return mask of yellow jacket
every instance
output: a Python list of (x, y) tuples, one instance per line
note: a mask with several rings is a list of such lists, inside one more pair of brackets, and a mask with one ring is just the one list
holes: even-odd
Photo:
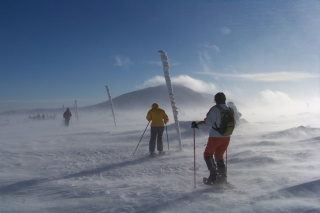
[(157, 103), (153, 103), (152, 105), (152, 109), (148, 111), (146, 118), (148, 121), (152, 121), (151, 124), (151, 126), (164, 126), (164, 123), (166, 123), (170, 120), (169, 119), (167, 115), (163, 109), (161, 109)]

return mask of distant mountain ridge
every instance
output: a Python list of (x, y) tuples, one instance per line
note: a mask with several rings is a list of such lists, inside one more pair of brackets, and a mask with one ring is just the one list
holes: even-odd
[[(131, 92), (124, 94), (112, 99), (113, 104), (115, 109), (127, 110), (134, 109), (139, 109), (143, 110), (150, 109), (151, 105), (155, 102), (159, 104), (161, 108), (171, 107), (170, 99), (168, 93), (166, 85), (161, 85), (159, 86), (151, 87)], [(214, 95), (209, 94), (205, 93), (200, 93), (193, 90), (189, 88), (179, 85), (173, 85), (173, 90), (177, 108), (207, 106), (211, 106), (214, 99)], [(83, 107), (81, 108), (86, 110), (93, 109), (101, 109), (110, 108), (110, 102), (106, 101), (92, 106)]]
[[(112, 100), (114, 107), (115, 111), (120, 110), (150, 110), (152, 103), (158, 103), (162, 109), (167, 109), (171, 107), (170, 99), (168, 93), (167, 86), (164, 84), (159, 86), (151, 87), (130, 92), (113, 98)], [(212, 94), (197, 92), (187, 87), (176, 84), (172, 85), (175, 97), (176, 105), (179, 109), (183, 110), (187, 108), (209, 108), (214, 105), (214, 95)], [(59, 113), (63, 112), (61, 108), (55, 109), (43, 109), (25, 110), (21, 110), (9, 111), (0, 113), (1, 114), (13, 114), (17, 113), (24, 114), (43, 114), (55, 112)], [(109, 110), (111, 107), (109, 100), (104, 102), (93, 105), (78, 108), (79, 112), (84, 111), (103, 110), (105, 109)], [(234, 100), (227, 99), (227, 101), (232, 101)], [(235, 105), (238, 105), (237, 101)]]

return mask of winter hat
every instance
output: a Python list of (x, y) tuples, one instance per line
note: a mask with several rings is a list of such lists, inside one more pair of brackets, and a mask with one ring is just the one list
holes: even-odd
[(226, 98), (225, 94), (221, 92), (219, 92), (215, 95), (214, 99), (217, 104), (225, 104)]
[(158, 103), (153, 103), (152, 105), (152, 109), (156, 109), (160, 107)]

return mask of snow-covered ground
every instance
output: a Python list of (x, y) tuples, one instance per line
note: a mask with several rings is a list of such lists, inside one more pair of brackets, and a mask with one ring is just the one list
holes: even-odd
[(128, 112), (117, 115), (117, 127), (115, 127), (111, 113), (80, 113), (79, 124), (74, 117), (68, 129), (62, 125), (61, 114), (56, 120), (28, 121), (21, 115), (0, 117), (0, 213), (16, 212), (29, 213), (39, 212), (43, 213), (52, 212), (66, 213), (85, 212), (198, 212), (266, 212), (315, 213), (320, 211), (320, 120), (319, 114), (308, 113), (291, 116), (265, 117), (257, 118), (243, 111), (243, 116), (248, 122), (240, 125), (235, 131), (228, 150), (228, 171), (229, 181), (235, 188), (226, 190), (214, 188), (203, 184), (201, 179), (208, 176), (208, 171), (202, 156), (208, 135), (205, 130), (196, 130), (196, 189), (194, 185), (194, 144), (193, 131), (190, 127), (190, 121), (203, 119), (206, 111), (180, 115), (183, 150), (180, 152), (172, 117), (168, 129), (170, 149), (169, 155), (166, 132), (164, 136), (164, 145), (167, 155), (155, 158), (148, 158), (149, 127), (147, 130), (134, 156), (132, 155), (146, 127), (145, 113)]

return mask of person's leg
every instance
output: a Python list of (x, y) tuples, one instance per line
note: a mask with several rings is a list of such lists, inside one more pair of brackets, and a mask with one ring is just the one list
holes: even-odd
[(218, 171), (222, 178), (226, 179), (227, 177), (226, 170), (226, 166), (224, 161), (224, 157), (223, 157), (225, 152), (228, 147), (230, 140), (230, 138), (220, 138), (219, 141), (220, 146), (218, 147), (217, 148), (215, 154), (214, 154), (216, 162), (217, 162), (217, 167)]
[(214, 154), (216, 162), (217, 162), (224, 159), (224, 157), (223, 157), (225, 152), (228, 147), (230, 141), (230, 137), (226, 137), (228, 138), (217, 138), (216, 142), (217, 146)]
[(155, 148), (156, 138), (157, 132), (155, 127), (151, 127), (151, 132), (149, 144), (149, 151), (150, 153), (154, 153), (155, 152)]
[(226, 180), (227, 179), (226, 166), (224, 160), (221, 160), (217, 161), (217, 167), (219, 175), (221, 175), (221, 178)]
[(163, 138), (164, 127), (157, 127), (157, 150), (160, 152), (164, 151), (163, 150), (163, 142), (162, 138)]
[(210, 137), (208, 138), (208, 142), (204, 152), (204, 159), (206, 163), (207, 167), (210, 172), (210, 174), (208, 178), (208, 182), (212, 182), (211, 183), (215, 182), (218, 178), (219, 174), (218, 172), (216, 163), (213, 157), (214, 154), (219, 144), (215, 142), (216, 138)]
[(215, 153), (220, 144), (219, 145), (219, 140), (220, 138), (213, 137), (209, 137), (208, 140), (208, 142), (204, 152), (204, 158), (211, 156), (213, 156)]

